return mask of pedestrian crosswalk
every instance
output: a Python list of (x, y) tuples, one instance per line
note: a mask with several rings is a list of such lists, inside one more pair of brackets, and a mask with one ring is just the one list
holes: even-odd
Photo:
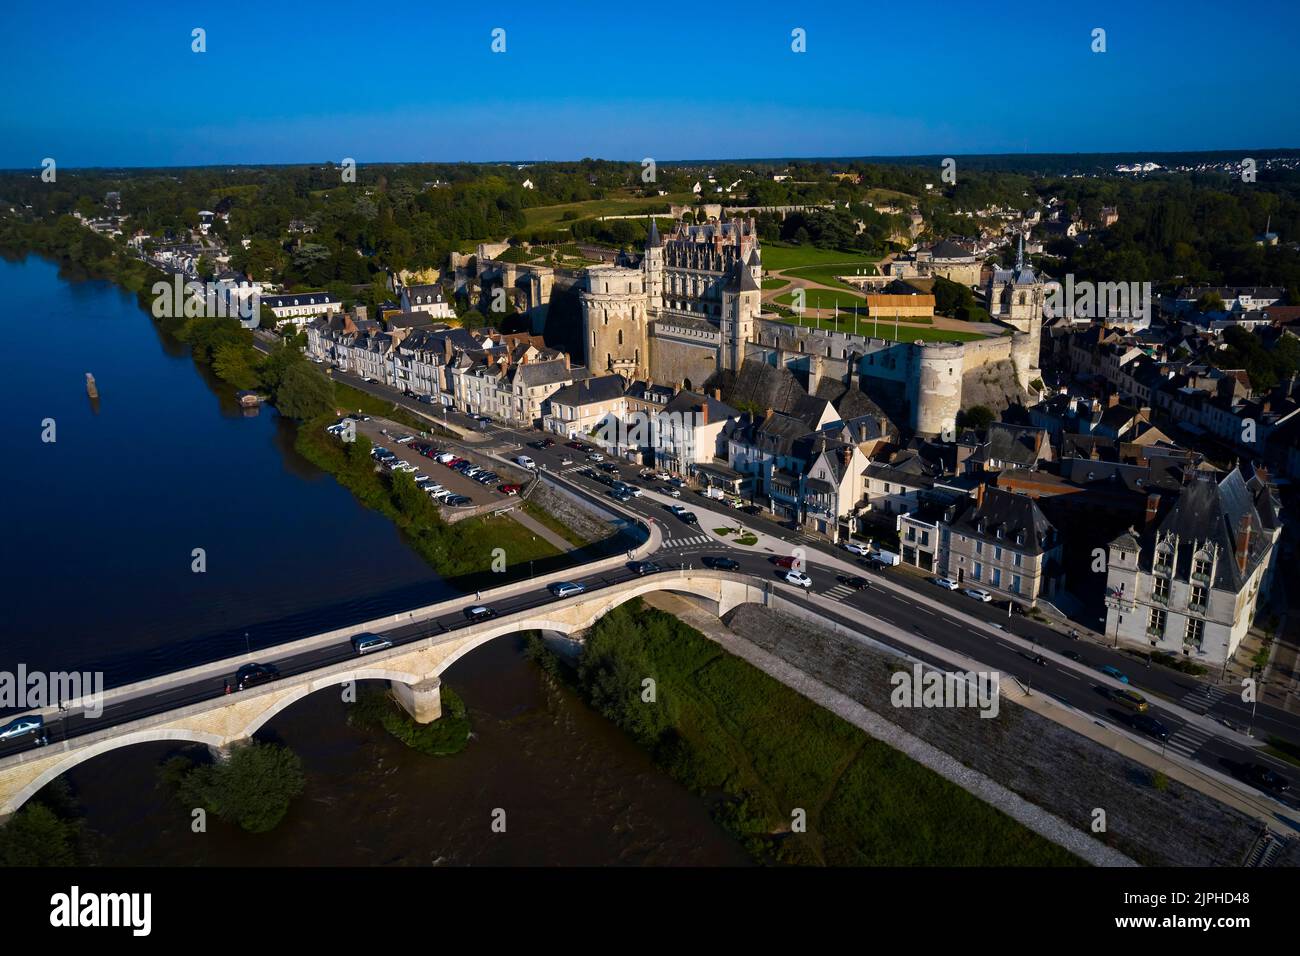
[(1192, 757), (1211, 736), (1211, 732), (1187, 723), (1169, 738), (1166, 745), (1168, 749), (1187, 757)]
[(823, 593), (827, 596), (839, 599), (847, 598), (853, 594), (853, 589), (843, 584), (837, 584)]
[(677, 548), (682, 548), (708, 544), (713, 540), (708, 535), (700, 534), (692, 536), (680, 538), (669, 538), (663, 541), (663, 546), (670, 549)]
[(1202, 683), (1197, 689), (1190, 692), (1182, 697), (1180, 703), (1187, 708), (1204, 715), (1228, 695), (1216, 686)]

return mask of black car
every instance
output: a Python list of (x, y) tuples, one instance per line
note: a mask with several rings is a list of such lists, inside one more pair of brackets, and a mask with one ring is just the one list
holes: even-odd
[(618, 466), (610, 462), (604, 462), (598, 466), (600, 469), (608, 473), (616, 473), (619, 471)]
[(272, 665), (267, 665), (256, 663), (250, 663), (240, 667), (236, 673), (234, 682), (236, 690), (241, 690), (276, 680), (280, 676), (277, 668)]
[(641, 576), (662, 571), (663, 567), (657, 563), (652, 561), (638, 561), (632, 563), (630, 567), (637, 575)]
[(863, 590), (869, 588), (869, 582), (861, 576), (854, 575), (852, 576), (839, 576), (838, 580), (843, 584), (855, 590)]
[(678, 516), (683, 523), (690, 525), (694, 525), (698, 524), (698, 517), (692, 512), (687, 511), (682, 513)]
[(1289, 790), (1290, 786), (1286, 779), (1271, 769), (1261, 764), (1253, 764), (1246, 770), (1246, 778), (1251, 784), (1264, 791), (1274, 793), (1282, 793)]
[(739, 563), (733, 559), (723, 556), (705, 556), (702, 561), (706, 566), (717, 570), (732, 571), (739, 569)]
[(755, 505), (746, 505), (741, 508), (742, 513), (753, 516), (761, 514), (762, 510), (761, 508)]
[(1163, 741), (1169, 739), (1169, 731), (1163, 723), (1147, 714), (1143, 713), (1135, 713), (1131, 719), (1132, 726), (1137, 730)]
[(480, 605), (475, 605), (464, 609), (464, 614), (467, 619), (473, 622), (489, 620), (494, 618), (498, 615), (494, 610), (486, 606)]

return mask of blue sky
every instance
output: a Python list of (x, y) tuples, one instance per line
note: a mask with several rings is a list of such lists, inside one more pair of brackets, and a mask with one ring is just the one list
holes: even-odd
[[(10, 4), (0, 19), (0, 168), (35, 167), (48, 155), (64, 166), (314, 162), (351, 156), (359, 162), (398, 161), (695, 158), (1171, 150), (1300, 145), (1300, 97), (1295, 96), (1294, 49), (1300, 34), (1300, 4), (1181, 2), (1067, 3), (981, 2), (800, 4), (759, 0), (736, 4), (524, 3), (508, 0), (491, 5), (385, 2), (243, 3), (73, 2), (53, 6)], [(207, 53), (191, 52), (191, 29), (206, 29)], [(807, 53), (791, 52), (791, 30), (806, 30)], [(491, 53), (491, 31), (506, 30), (506, 53)], [(1106, 53), (1090, 52), (1095, 27), (1106, 29)]]

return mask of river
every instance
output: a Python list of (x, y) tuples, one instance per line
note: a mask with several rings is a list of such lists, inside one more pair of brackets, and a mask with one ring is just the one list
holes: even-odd
[[(131, 295), (106, 282), (65, 277), (47, 260), (0, 260), (0, 285), (14, 334), (0, 354), (7, 494), (2, 497), (5, 617), (0, 634), (0, 669), (102, 670), (109, 685), (439, 599), (454, 593), (404, 542), (395, 527), (293, 451), (294, 426), (266, 408), (251, 416), (235, 404), (232, 390), (195, 365), (184, 346), (164, 337)], [(521, 641), (504, 637), (466, 656), (443, 676), (469, 706), (476, 734), (466, 752), (451, 758), (424, 758), (383, 735), (347, 727), (344, 704), (328, 691), (309, 697), (270, 721), (264, 735), (292, 746), (303, 758), (309, 786), (277, 832), (253, 837), (214, 821), (206, 834), (191, 834), (188, 809), (175, 805), (157, 782), (156, 767), (170, 749), (164, 744), (126, 748), (85, 763), (68, 775), (90, 828), (102, 837), (101, 862), (135, 864), (709, 864), (746, 862), (742, 850), (710, 819), (703, 801), (664, 776), (620, 733), (524, 658)], [(491, 813), (506, 810), (506, 834), (491, 832)], [(94, 373), (100, 398), (88, 399), (84, 373)], [(194, 571), (194, 549), (202, 549), (206, 570)]]

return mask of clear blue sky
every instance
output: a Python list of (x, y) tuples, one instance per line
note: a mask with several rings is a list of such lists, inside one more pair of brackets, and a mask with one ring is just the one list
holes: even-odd
[[(1294, 78), (1300, 3), (1287, 2), (980, 2), (804, 4), (766, 0), (721, 4), (497, 2), (491, 5), (382, 2), (93, 2), (77, 0), (56, 5), (9, 3), (0, 15), (0, 167), (35, 167), (48, 155), (64, 166), (285, 163), (350, 157), (362, 161), (694, 158), (1196, 149), (1300, 145), (1300, 103)], [(207, 30), (207, 53), (191, 53), (192, 28)], [(1092, 28), (1106, 29), (1107, 53), (1090, 52)], [(806, 29), (807, 53), (791, 53), (791, 29)], [(506, 29), (506, 53), (491, 53), (491, 30)]]

